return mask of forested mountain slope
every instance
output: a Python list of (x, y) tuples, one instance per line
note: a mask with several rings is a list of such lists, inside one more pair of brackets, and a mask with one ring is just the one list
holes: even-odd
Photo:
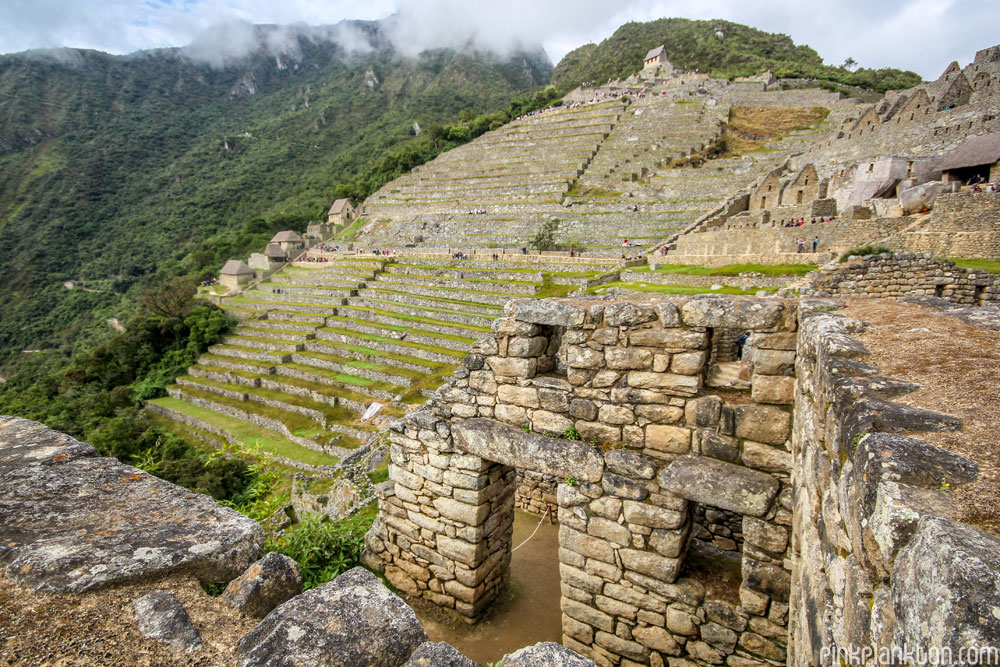
[(477, 52), (427, 51), (412, 59), (396, 54), (379, 23), (351, 23), (351, 52), (328, 36), (339, 32), (304, 28), (289, 37), (287, 28), (257, 26), (258, 46), (244, 57), (204, 61), (205, 38), (201, 49), (168, 49), (118, 56), (91, 51), (65, 50), (0, 56), (0, 238), (0, 358), (27, 348), (44, 348), (82, 337), (96, 319), (119, 313), (134, 293), (157, 277), (215, 269), (225, 259), (257, 249), (275, 229), (319, 218), (339, 183), (347, 182), (366, 166), (412, 136), (415, 123), (424, 127), (454, 119), (462, 110), (490, 111), (505, 107), (512, 98), (548, 82), (552, 66), (541, 50), (503, 58)]

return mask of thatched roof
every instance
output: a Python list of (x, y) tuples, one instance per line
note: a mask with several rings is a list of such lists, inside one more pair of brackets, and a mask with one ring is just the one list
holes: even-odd
[(251, 268), (244, 262), (240, 260), (228, 260), (224, 265), (220, 271), (220, 274), (225, 275), (239, 275), (254, 274)]
[(287, 253), (276, 243), (269, 243), (266, 247), (264, 253), (266, 257), (271, 258), (287, 258)]
[(296, 232), (287, 230), (278, 232), (271, 240), (271, 243), (292, 242), (300, 242), (303, 240)]
[(646, 61), (662, 56), (666, 57), (665, 50), (665, 46), (662, 45), (649, 51), (646, 55), (644, 59)]
[(1000, 161), (1000, 133), (989, 134), (971, 137), (953, 153), (943, 160), (938, 167), (941, 171), (945, 171), (990, 164)]
[(331, 206), (328, 212), (328, 215), (336, 215), (340, 214), (344, 211), (345, 207), (350, 205), (349, 199), (343, 198), (335, 201)]

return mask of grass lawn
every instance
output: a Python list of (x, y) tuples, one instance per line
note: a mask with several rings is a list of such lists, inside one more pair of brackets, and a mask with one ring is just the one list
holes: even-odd
[(958, 267), (979, 270), (984, 270), (993, 273), (1000, 273), (1000, 259), (957, 258), (946, 258), (954, 262)]

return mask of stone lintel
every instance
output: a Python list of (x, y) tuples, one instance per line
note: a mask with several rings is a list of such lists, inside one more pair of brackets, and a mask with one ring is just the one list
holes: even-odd
[(742, 515), (761, 517), (766, 514), (780, 487), (779, 481), (768, 474), (718, 460), (696, 456), (684, 456), (676, 459), (660, 474), (658, 479), (663, 489), (689, 500), (736, 512)]
[(491, 461), (562, 478), (572, 477), (580, 481), (600, 482), (604, 467), (603, 457), (598, 449), (585, 443), (531, 434), (506, 424), (488, 419), (466, 419), (453, 424), (452, 429), (456, 445), (463, 450)]

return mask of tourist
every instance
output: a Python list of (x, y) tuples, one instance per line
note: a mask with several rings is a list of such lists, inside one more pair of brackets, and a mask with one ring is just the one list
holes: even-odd
[(812, 252), (816, 254), (817, 250), (819, 242), (818, 236), (814, 236), (814, 237), (812, 241)]
[(797, 252), (802, 253), (805, 251), (806, 243), (805, 239), (800, 237), (797, 241)]

